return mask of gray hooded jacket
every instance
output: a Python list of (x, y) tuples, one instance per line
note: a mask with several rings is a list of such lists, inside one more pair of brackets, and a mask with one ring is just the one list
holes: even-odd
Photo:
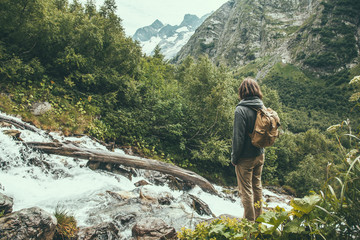
[(261, 108), (264, 106), (262, 100), (255, 96), (241, 100), (237, 106), (236, 105), (233, 131), (231, 159), (232, 163), (236, 165), (240, 162), (242, 158), (249, 158), (256, 157), (264, 153), (264, 148), (258, 148), (252, 145), (249, 133), (252, 133), (255, 123), (257, 112), (251, 108)]

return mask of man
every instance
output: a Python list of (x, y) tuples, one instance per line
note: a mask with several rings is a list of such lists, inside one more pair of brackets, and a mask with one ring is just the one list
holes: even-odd
[(245, 78), (239, 88), (239, 93), (240, 101), (235, 110), (234, 126), (233, 131), (232, 148), (231, 161), (235, 168), (239, 190), (244, 208), (244, 217), (251, 221), (255, 221), (258, 216), (262, 213), (262, 190), (261, 177), (264, 161), (264, 149), (253, 146), (251, 142), (250, 135), (254, 128), (257, 114), (256, 109), (262, 108), (264, 106), (262, 100), (263, 95), (259, 86), (255, 80), (251, 78)]

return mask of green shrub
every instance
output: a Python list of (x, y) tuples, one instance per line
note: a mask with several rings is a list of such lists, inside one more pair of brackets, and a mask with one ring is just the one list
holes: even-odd
[(318, 195), (314, 194), (300, 199), (294, 199), (291, 201), (292, 211), (286, 211), (282, 208), (278, 207), (264, 213), (258, 217), (256, 223), (251, 222), (244, 218), (240, 219), (233, 218), (233, 219), (223, 217), (209, 222), (202, 222), (197, 225), (194, 230), (183, 228), (181, 230), (178, 234), (179, 239), (184, 240), (197, 239), (195, 240), (214, 239), (220, 240), (233, 239), (314, 239), (321, 234), (320, 227), (317, 223), (316, 215), (312, 214), (317, 210), (316, 206), (323, 199)]
[(252, 223), (245, 219), (233, 219), (222, 217), (223, 218), (216, 219), (210, 222), (211, 223), (205, 222), (199, 223), (194, 230), (183, 228), (181, 230), (178, 234), (178, 238), (182, 240), (189, 240), (194, 239), (198, 240), (213, 239), (221, 240), (232, 239), (254, 239), (254, 237), (250, 238), (251, 234), (258, 233), (259, 230), (257, 225), (252, 224)]

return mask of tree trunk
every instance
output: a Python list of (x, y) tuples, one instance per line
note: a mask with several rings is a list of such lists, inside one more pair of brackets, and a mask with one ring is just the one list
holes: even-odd
[(200, 187), (205, 191), (210, 193), (217, 194), (216, 190), (210, 182), (204, 178), (197, 174), (191, 171), (183, 169), (177, 166), (171, 164), (149, 159), (132, 156), (111, 152), (82, 148), (77, 147), (71, 144), (53, 143), (27, 142), (26, 145), (33, 148), (40, 150), (48, 154), (54, 154), (64, 156), (73, 157), (95, 161), (109, 163), (120, 164), (125, 166), (143, 169), (152, 170), (158, 171), (163, 173), (172, 175), (186, 181), (192, 182)]

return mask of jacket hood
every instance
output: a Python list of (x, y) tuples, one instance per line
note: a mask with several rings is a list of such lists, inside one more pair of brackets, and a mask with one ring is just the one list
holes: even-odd
[(262, 101), (259, 97), (256, 96), (247, 98), (241, 100), (237, 106), (244, 106), (256, 108), (262, 108), (264, 105)]

